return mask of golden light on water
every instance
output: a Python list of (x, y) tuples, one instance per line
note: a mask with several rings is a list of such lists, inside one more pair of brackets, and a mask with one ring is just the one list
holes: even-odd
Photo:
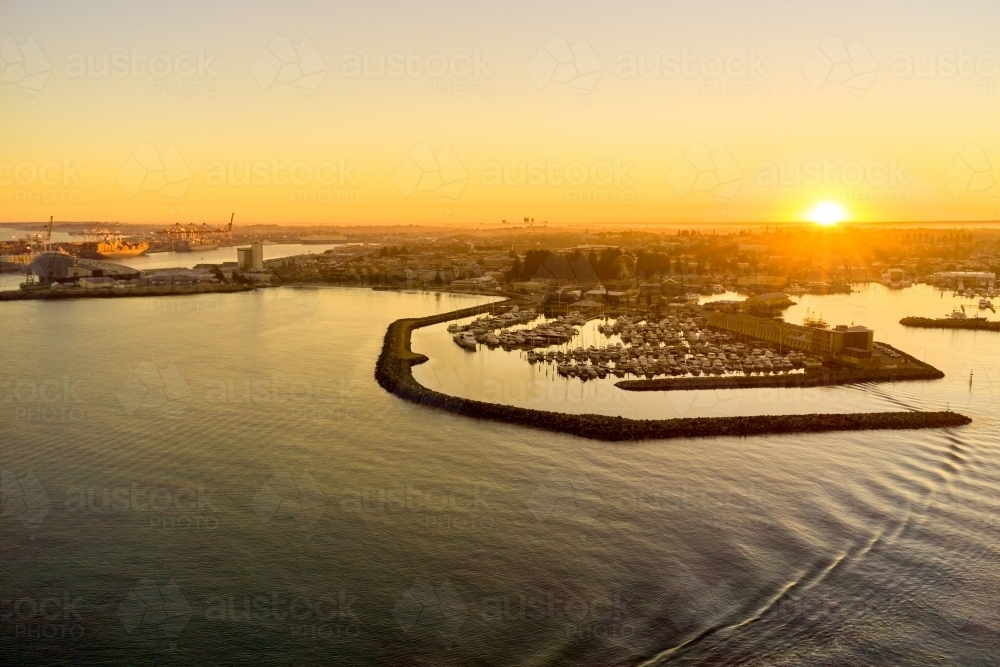
[(824, 201), (817, 204), (811, 209), (807, 215), (809, 220), (821, 226), (832, 226), (837, 224), (848, 218), (848, 213), (844, 207), (838, 203), (829, 201)]

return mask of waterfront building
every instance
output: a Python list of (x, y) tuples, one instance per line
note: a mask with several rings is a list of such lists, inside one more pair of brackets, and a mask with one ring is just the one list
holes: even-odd
[(796, 325), (777, 320), (744, 314), (733, 314), (722, 312), (714, 312), (708, 318), (707, 324), (711, 327), (779, 345), (785, 348), (807, 352), (827, 359), (831, 359), (854, 365), (868, 365), (879, 360), (873, 356), (874, 340), (874, 331), (862, 326), (839, 325), (832, 328), (816, 328)]
[(38, 253), (29, 265), (29, 271), (38, 277), (39, 283), (46, 285), (56, 282), (77, 282), (82, 278), (97, 278), (108, 277), (117, 280), (131, 280), (139, 278), (141, 272), (133, 268), (101, 260), (80, 258), (62, 252), (53, 251)]
[(973, 286), (982, 287), (991, 287), (995, 284), (996, 278), (996, 273), (985, 271), (948, 271), (935, 273), (931, 277), (932, 281), (938, 285), (943, 285), (954, 288), (960, 285), (967, 287)]
[(456, 289), (494, 289), (498, 286), (495, 280), (492, 276), (483, 276), (483, 277), (463, 279), (453, 280), (450, 285)]
[(255, 241), (248, 247), (241, 247), (237, 248), (237, 262), (241, 271), (261, 271), (264, 269), (263, 248), (263, 243)]
[(118, 285), (118, 281), (110, 277), (81, 277), (78, 282), (79, 287), (83, 289), (112, 289)]

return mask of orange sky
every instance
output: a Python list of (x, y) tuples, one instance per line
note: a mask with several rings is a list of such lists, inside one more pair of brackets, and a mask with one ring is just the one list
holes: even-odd
[(392, 2), (347, 8), (313, 4), (182, 2), (154, 9), (112, 2), (93, 3), (84, 8), (45, 3), (5, 3), (0, 10), (3, 69), (0, 93), (0, 221), (56, 219), (137, 222), (224, 222), (233, 210), (242, 223), (492, 223), (529, 217), (563, 223), (800, 221), (818, 201), (840, 201), (852, 220), (996, 220), (1000, 102), (996, 3), (969, 2), (931, 7), (925, 3), (841, 3), (807, 8), (798, 3), (637, 3), (508, 4), (499, 9), (446, 3), (417, 7)]

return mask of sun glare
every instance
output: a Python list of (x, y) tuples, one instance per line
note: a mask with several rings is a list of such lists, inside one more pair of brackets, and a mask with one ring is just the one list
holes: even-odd
[(817, 204), (808, 214), (808, 218), (816, 224), (823, 226), (830, 226), (835, 225), (847, 218), (847, 213), (843, 206), (835, 202), (825, 201)]

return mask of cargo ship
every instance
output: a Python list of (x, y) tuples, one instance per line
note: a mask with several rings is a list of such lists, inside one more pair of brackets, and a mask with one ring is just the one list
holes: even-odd
[(218, 240), (214, 239), (200, 238), (191, 238), (176, 241), (174, 247), (174, 251), (179, 252), (195, 252), (207, 250), (212, 250), (218, 248), (220, 244)]
[(80, 255), (86, 257), (108, 259), (139, 256), (149, 250), (150, 244), (145, 241), (136, 241), (132, 242), (123, 240), (119, 232), (111, 232), (103, 231), (90, 231), (85, 234), (86, 241), (82, 245)]
[(213, 228), (206, 224), (185, 226), (178, 223), (171, 227), (159, 231), (160, 239), (157, 244), (157, 251), (192, 252), (198, 252), (218, 248), (223, 240), (232, 241), (232, 230), (235, 213), (232, 213), (228, 227)]
[(101, 258), (111, 258), (132, 257), (140, 255), (146, 252), (151, 245), (146, 241), (128, 242), (118, 239), (110, 241), (104, 241), (96, 243), (96, 254)]

